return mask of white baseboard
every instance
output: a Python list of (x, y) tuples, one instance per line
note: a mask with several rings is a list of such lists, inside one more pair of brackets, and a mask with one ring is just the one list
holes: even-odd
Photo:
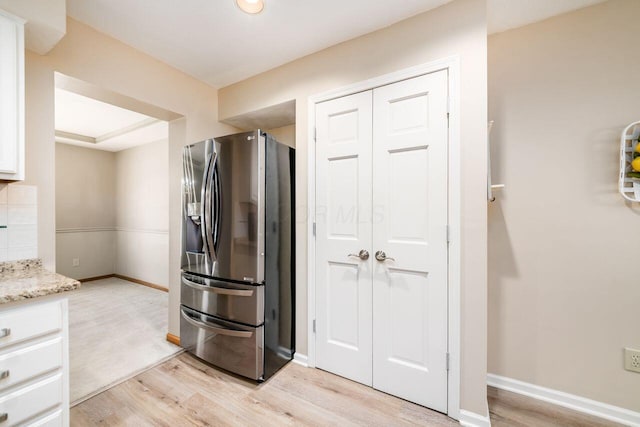
[(468, 427), (490, 427), (491, 423), (488, 411), (487, 416), (483, 416), (476, 413), (460, 409), (459, 420), (460, 425)]
[(640, 413), (608, 404), (563, 392), (543, 387), (517, 380), (492, 374), (487, 374), (487, 385), (519, 394), (577, 411), (629, 426), (640, 426)]
[(293, 362), (302, 366), (307, 367), (308, 367), (308, 356), (297, 352), (294, 355)]

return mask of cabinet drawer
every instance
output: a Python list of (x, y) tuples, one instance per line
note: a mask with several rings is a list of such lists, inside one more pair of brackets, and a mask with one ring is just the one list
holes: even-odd
[(63, 399), (63, 387), (62, 374), (58, 374), (39, 382), (19, 389), (13, 392), (0, 397), (0, 416), (6, 415), (6, 421), (0, 422), (0, 426), (6, 426), (18, 424), (45, 411), (53, 409), (61, 404)]
[(247, 285), (205, 278), (193, 275), (183, 274), (181, 288), (181, 304), (209, 315), (232, 321), (258, 326), (264, 323), (264, 286)]
[(29, 427), (63, 427), (63, 415), (62, 410), (59, 410), (54, 413), (41, 418), (30, 423)]
[(62, 338), (55, 339), (17, 350), (11, 352), (0, 356), (0, 391), (14, 385), (38, 376), (56, 369), (61, 368), (62, 364), (63, 353)]
[(60, 331), (62, 327), (62, 305), (60, 301), (56, 301), (43, 304), (36, 304), (9, 310), (0, 313), (0, 348), (39, 336)]
[(264, 326), (254, 327), (226, 321), (203, 314), (181, 305), (180, 342), (181, 346), (207, 362), (232, 372), (256, 380), (264, 379)]

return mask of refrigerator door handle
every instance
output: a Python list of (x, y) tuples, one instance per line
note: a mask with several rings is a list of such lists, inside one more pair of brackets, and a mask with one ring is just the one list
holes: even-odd
[(236, 296), (241, 297), (249, 297), (253, 296), (254, 292), (253, 290), (231, 289), (211, 286), (205, 285), (191, 281), (183, 277), (182, 280), (184, 284), (195, 289), (204, 291), (211, 292), (222, 295)]
[(218, 334), (241, 338), (250, 338), (253, 334), (253, 332), (226, 328), (196, 320), (190, 317), (185, 311), (181, 309), (181, 314), (185, 321), (194, 326), (198, 328), (205, 329), (214, 332)]
[(207, 178), (209, 174), (209, 169), (211, 165), (210, 158), (204, 169), (202, 182), (201, 195), (201, 203), (200, 207), (201, 209), (201, 224), (200, 228), (203, 245), (203, 250), (207, 262), (211, 261), (210, 260), (210, 256), (208, 252), (207, 235), (207, 208), (206, 199), (207, 189), (208, 185)]
[(217, 153), (216, 158), (213, 164), (213, 172), (212, 176), (215, 194), (214, 206), (215, 212), (214, 219), (213, 242), (213, 248), (216, 254), (216, 260), (217, 258), (217, 253), (219, 242), (221, 229), (222, 205), (222, 198), (221, 189), (220, 174), (218, 170), (217, 163)]
[(207, 168), (206, 169), (206, 173), (204, 189), (204, 198), (203, 221), (205, 225), (203, 229), (203, 236), (205, 247), (205, 251), (207, 255), (207, 259), (212, 263), (217, 260), (212, 233), (213, 229), (212, 218), (211, 219), (212, 209), (211, 190), (213, 178), (213, 174), (217, 159), (217, 153), (213, 151)]

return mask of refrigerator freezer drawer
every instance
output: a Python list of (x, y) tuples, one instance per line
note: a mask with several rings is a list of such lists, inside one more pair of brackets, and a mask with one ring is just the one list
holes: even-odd
[(264, 335), (263, 326), (257, 327), (246, 326), (232, 322), (224, 321), (201, 313), (181, 305), (181, 321), (180, 332), (181, 346), (198, 357), (218, 367), (255, 380), (260, 380), (264, 378)]
[(205, 314), (236, 322), (257, 326), (264, 322), (264, 286), (247, 285), (221, 281), (183, 273), (181, 287), (181, 304)]

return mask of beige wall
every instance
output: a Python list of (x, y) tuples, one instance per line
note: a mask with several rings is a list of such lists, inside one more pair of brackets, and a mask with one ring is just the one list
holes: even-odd
[(486, 255), (486, 90), (486, 0), (455, 0), (449, 4), (356, 39), (329, 48), (220, 90), (219, 95), (220, 120), (233, 117), (295, 99), (296, 103), (296, 195), (298, 206), (297, 230), (298, 252), (296, 277), (297, 283), (296, 302), (297, 306), (296, 337), (297, 351), (307, 353), (307, 281), (306, 220), (308, 133), (307, 108), (308, 96), (405, 68), (455, 55), (460, 56), (461, 70), (462, 210), (462, 367), (461, 396), (463, 408), (481, 414), (486, 414)]
[[(116, 224), (116, 165), (114, 153), (63, 144), (55, 143), (55, 166), (56, 272), (78, 279), (96, 277), (113, 273), (115, 260), (115, 241), (114, 228)], [(80, 265), (73, 267), (73, 259), (79, 259)]]
[[(114, 273), (168, 287), (169, 222), (168, 141), (163, 140), (120, 151), (116, 153), (56, 143), (56, 270), (62, 274), (78, 279), (97, 277)], [(76, 257), (81, 264), (73, 267), (73, 261)]]
[(168, 211), (169, 206), (168, 189), (169, 182), (168, 171), (168, 140), (162, 140), (124, 150), (115, 153), (116, 187), (117, 200), (116, 213), (116, 226), (120, 228), (167, 231), (169, 218)]
[(115, 154), (116, 186), (116, 252), (115, 273), (163, 286), (168, 288), (169, 224), (169, 205), (168, 140), (159, 141), (120, 151)]
[(280, 142), (294, 148), (296, 147), (295, 141), (296, 133), (296, 129), (295, 125), (288, 125), (290, 126), (285, 126), (277, 128), (267, 130), (266, 132), (270, 133), (273, 136)]
[(27, 52), (25, 60), (25, 184), (37, 186), (38, 208), (38, 253), (46, 269), (55, 270), (56, 264), (55, 244), (56, 238), (55, 201), (55, 154), (54, 131), (54, 78), (53, 71), (46, 63), (41, 56)]
[(116, 227), (116, 158), (115, 153), (65, 144), (55, 143), (56, 178), (56, 229), (99, 227)]
[(489, 118), (495, 121), (492, 137), (493, 182), (506, 184), (489, 211), (489, 372), (640, 411), (640, 374), (623, 371), (623, 347), (640, 348), (638, 261), (640, 250), (638, 243), (640, 206), (625, 203), (617, 191), (619, 133), (628, 123), (638, 120), (640, 97), (640, 59), (637, 54), (640, 2), (633, 0), (615, 0), (489, 37)]

